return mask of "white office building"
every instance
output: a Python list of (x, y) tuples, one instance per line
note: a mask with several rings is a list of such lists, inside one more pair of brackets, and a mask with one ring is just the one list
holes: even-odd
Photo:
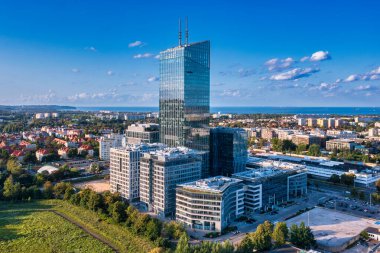
[(196, 229), (220, 232), (238, 217), (244, 214), (244, 192), (242, 180), (220, 176), (212, 177), (178, 185), (176, 192), (176, 220), (191, 228)]

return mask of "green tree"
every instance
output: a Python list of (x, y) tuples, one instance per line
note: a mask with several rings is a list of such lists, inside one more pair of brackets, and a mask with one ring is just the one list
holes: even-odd
[(247, 234), (240, 243), (237, 248), (237, 253), (253, 252), (254, 246), (254, 245), (251, 238), (252, 236), (252, 234)]
[[(102, 209), (103, 205), (103, 201), (102, 196), (94, 191), (92, 191), (89, 196), (89, 198), (87, 204), (88, 209), (95, 211)], [(123, 211), (124, 213), (124, 208)]]
[(365, 230), (364, 230), (360, 233), (360, 237), (364, 240), (368, 240), (370, 238), (368, 232)]
[(281, 246), (285, 244), (287, 239), (288, 239), (288, 230), (287, 226), (285, 222), (278, 222), (275, 226), (272, 236), (273, 241), (274, 240), (276, 247)]
[(320, 146), (316, 144), (312, 144), (312, 146), (311, 144), (308, 150), (308, 155), (311, 156), (320, 156), (321, 154), (320, 150)]
[(295, 224), (292, 225), (290, 229), (290, 241), (295, 245), (301, 248), (308, 249), (309, 249), (317, 244), (312, 233), (310, 227), (305, 226), (304, 222), (301, 222), (300, 227)]
[(71, 183), (65, 182), (60, 182), (56, 184), (55, 184), (53, 188), (54, 195), (58, 198), (59, 197), (63, 196), (65, 193), (67, 188), (72, 188), (72, 187)]
[(187, 234), (183, 232), (178, 242), (177, 246), (175, 250), (175, 253), (191, 253), (191, 249), (189, 245), (189, 238)]
[(283, 151), (288, 152), (297, 150), (296, 149), (296, 145), (290, 140), (283, 140)]
[(3, 196), (7, 199), (16, 200), (20, 198), (21, 194), (21, 187), (20, 183), (14, 183), (13, 176), (11, 175), (5, 180), (3, 190)]
[(265, 221), (264, 224), (260, 224), (255, 231), (252, 236), (252, 240), (254, 247), (257, 251), (263, 251), (268, 250), (270, 249), (272, 245), (271, 240), (271, 232), (272, 234), (271, 227), (272, 227), (269, 222)]
[(150, 219), (150, 217), (149, 215), (145, 213), (146, 214), (141, 214), (139, 213), (137, 220), (134, 222), (133, 227), (133, 231), (137, 234), (144, 234), (146, 230), (146, 227)]
[(378, 192), (380, 192), (380, 179), (376, 181), (375, 185), (377, 189)]
[(335, 184), (340, 182), (340, 178), (339, 175), (335, 174), (332, 174), (330, 178), (329, 177), (329, 181)]
[(111, 205), (111, 212), (110, 214), (113, 220), (118, 223), (121, 222), (125, 221), (126, 217), (126, 213), (125, 211), (126, 207), (124, 203), (120, 201), (117, 201)]
[(277, 138), (272, 138), (271, 141), (271, 145), (273, 150), (278, 152), (282, 152), (283, 150), (283, 142)]
[(354, 185), (355, 175), (352, 173), (344, 173), (346, 174), (342, 174), (340, 178), (342, 184), (344, 184), (348, 186), (350, 186)]
[(292, 224), (290, 228), (290, 242), (294, 244), (295, 245), (299, 245), (300, 243), (300, 237), (301, 239), (299, 227), (295, 224)]
[(70, 200), (72, 196), (75, 192), (73, 188), (72, 187), (70, 188), (66, 188), (63, 199), (66, 200)]
[(44, 192), (44, 194), (45, 198), (49, 199), (53, 198), (53, 188), (54, 190), (52, 183), (50, 181), (46, 181), (43, 186)]
[(150, 219), (146, 226), (145, 236), (149, 238), (152, 241), (156, 240), (160, 235), (161, 234), (161, 230), (162, 226), (160, 221), (156, 219), (152, 218), (153, 219)]
[(22, 174), (23, 171), (19, 162), (15, 159), (9, 159), (7, 163), (7, 170), (13, 175), (18, 175)]
[(298, 145), (296, 149), (296, 153), (298, 154), (301, 154), (307, 150), (307, 146), (304, 144), (302, 143)]

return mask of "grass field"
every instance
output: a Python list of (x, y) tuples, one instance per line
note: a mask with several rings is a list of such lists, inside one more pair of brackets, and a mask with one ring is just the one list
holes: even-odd
[(43, 200), (29, 203), (4, 204), (0, 202), (0, 252), (91, 252), (113, 252), (113, 250), (80, 228), (54, 213), (46, 210), (54, 210), (80, 225), (88, 231), (97, 235), (120, 252), (131, 252), (135, 253), (144, 252), (148, 252), (154, 247), (153, 244), (144, 238), (136, 236), (126, 229), (119, 225), (100, 220), (98, 214), (80, 207), (74, 206), (64, 201), (58, 200)]
[(81, 229), (55, 214), (47, 211), (36, 211), (26, 208), (19, 209), (1, 210), (0, 213), (0, 252), (88, 252), (113, 252), (112, 249), (85, 232)]

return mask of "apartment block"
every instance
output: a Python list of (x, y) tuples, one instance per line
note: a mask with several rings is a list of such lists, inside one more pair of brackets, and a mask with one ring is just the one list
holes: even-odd
[(116, 192), (120, 193), (122, 198), (132, 201), (137, 200), (140, 196), (140, 159), (143, 153), (157, 150), (166, 147), (162, 144), (130, 144), (125, 147), (111, 148), (110, 153), (110, 184), (111, 192)]
[(155, 213), (162, 217), (169, 216), (174, 218), (175, 212), (175, 189), (178, 184), (195, 181), (201, 178), (202, 158), (197, 151), (182, 147), (175, 148), (168, 148), (147, 153), (144, 153), (140, 160), (140, 201), (146, 205), (147, 210)]

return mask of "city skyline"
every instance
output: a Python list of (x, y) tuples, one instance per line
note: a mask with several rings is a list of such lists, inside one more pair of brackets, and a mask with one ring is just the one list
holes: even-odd
[(366, 5), (353, 1), (337, 1), (333, 3), (322, 1), (316, 6), (299, 1), (288, 3), (277, 3), (273, 1), (233, 4), (214, 2), (204, 3), (206, 8), (198, 8), (201, 2), (186, 6), (174, 5), (169, 1), (157, 3), (152, 1), (132, 5), (118, 1), (111, 3), (76, 3), (72, 1), (56, 2), (40, 1), (36, 3), (5, 1), (0, 11), (0, 20), (4, 25), (0, 29), (0, 84), (2, 88), (0, 95), (0, 104), (52, 104), (82, 106), (158, 106), (159, 74), (158, 52), (177, 44), (177, 23), (179, 17), (189, 16), (190, 41), (210, 40), (212, 45), (211, 92), (211, 106), (380, 106), (380, 102), (377, 98), (380, 93), (380, 52), (379, 48), (380, 36), (376, 31), (380, 7), (376, 1), (367, 1)]

